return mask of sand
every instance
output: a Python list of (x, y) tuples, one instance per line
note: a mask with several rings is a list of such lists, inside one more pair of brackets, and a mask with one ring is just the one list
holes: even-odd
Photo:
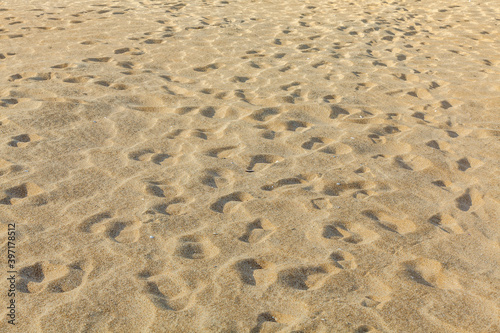
[[(49, 1), (5, 0), (0, 6), (0, 207), (2, 257), (0, 261), (2, 332), (499, 332), (500, 286), (500, 6), (497, 0), (349, 1), (249, 0), (135, 1), (129, 0)], [(15, 223), (16, 326), (8, 324), (8, 226)]]

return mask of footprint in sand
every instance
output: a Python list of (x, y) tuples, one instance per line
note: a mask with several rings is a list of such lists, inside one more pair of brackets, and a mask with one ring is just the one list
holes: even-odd
[[(255, 126), (256, 128), (263, 129), (269, 131), (273, 131), (277, 133), (287, 132), (303, 132), (312, 127), (312, 124), (305, 121), (297, 120), (290, 120), (272, 119), (262, 125)], [(289, 133), (286, 135), (291, 134)]]
[(460, 196), (455, 199), (456, 207), (458, 208), (462, 211), (466, 212), (470, 210), (472, 206), (478, 206), (482, 205), (483, 201), (483, 196), (480, 192), (475, 189), (468, 188), (461, 196)]
[(430, 223), (442, 230), (448, 233), (455, 234), (460, 234), (464, 232), (463, 228), (458, 224), (458, 223), (451, 215), (447, 214), (438, 213), (429, 218), (428, 221)]
[(312, 290), (320, 288), (325, 282), (325, 281), (337, 268), (333, 265), (329, 263), (321, 265), (307, 265), (294, 267), (282, 270), (278, 274), (278, 282), (286, 287), (298, 290)]
[(448, 142), (437, 140), (431, 140), (426, 143), (426, 147), (427, 146), (434, 149), (439, 150), (450, 152), (450, 148), (451, 146)]
[(275, 270), (275, 265), (262, 259), (257, 259), (251, 258), (237, 261), (233, 266), (237, 273), (242, 283), (252, 286), (267, 286), (275, 282), (277, 277)]
[(0, 204), (9, 205), (13, 205), (22, 202), (24, 199), (36, 196), (44, 193), (44, 190), (40, 188), (37, 184), (29, 182), (13, 187), (5, 190), (6, 197), (0, 200)]
[(269, 107), (271, 108), (263, 108), (253, 112), (248, 116), (249, 119), (254, 120), (260, 122), (267, 122), (267, 121), (272, 119), (279, 115), (282, 111), (278, 108), (274, 107)]
[(250, 223), (246, 225), (246, 230), (243, 235), (238, 238), (240, 241), (252, 244), (261, 242), (268, 238), (269, 236), (273, 234), (276, 228), (268, 219), (264, 218), (259, 218)]
[(321, 236), (327, 240), (340, 240), (352, 244), (367, 244), (377, 240), (380, 236), (375, 232), (356, 224), (348, 226), (350, 225), (342, 222), (335, 222), (337, 223), (325, 225), (323, 228)]
[(481, 161), (473, 158), (469, 158), (465, 157), (456, 161), (458, 170), (465, 172), (470, 169), (472, 170), (485, 164)]
[(213, 118), (216, 114), (217, 108), (216, 108), (212, 106), (208, 106), (200, 109), (199, 113), (203, 116), (209, 118)]
[(199, 281), (195, 284), (189, 284), (180, 276), (169, 276), (160, 275), (147, 277), (146, 278), (144, 293), (148, 295), (155, 307), (161, 310), (172, 311), (181, 311), (189, 309), (196, 304), (196, 296), (206, 288), (205, 284)]
[(370, 325), (362, 325), (358, 327), (357, 327), (355, 331), (353, 332), (358, 333), (373, 333), (382, 332), (380, 331), (374, 327)]
[(286, 186), (286, 187), (295, 185), (299, 185), (307, 183), (308, 181), (300, 176), (296, 177), (290, 178), (284, 178), (277, 181), (271, 184), (265, 185), (261, 187), (262, 190), (267, 191), (273, 191)]
[(94, 226), (99, 225), (104, 222), (112, 218), (113, 217), (112, 213), (108, 212), (103, 212), (91, 216), (87, 218), (81, 223), (79, 224), (78, 229), (79, 231), (89, 233), (94, 232), (91, 230), (95, 230)]
[(179, 238), (173, 255), (180, 257), (193, 260), (210, 259), (218, 255), (220, 251), (208, 238), (194, 235), (187, 235)]
[[(248, 167), (247, 165), (247, 170), (250, 171), (258, 171), (253, 169), (260, 165), (258, 164), (270, 165), (284, 160), (284, 158), (280, 156), (276, 155), (266, 154), (258, 154), (260, 155), (255, 155), (250, 158), (250, 161)], [(265, 166), (259, 166), (258, 170), (261, 170), (265, 168)]]
[(92, 268), (88, 263), (84, 262), (77, 262), (67, 266), (69, 271), (62, 277), (49, 283), (47, 287), (48, 290), (55, 293), (64, 293), (73, 290), (77, 288), (85, 282), (85, 280)]
[(334, 141), (334, 140), (329, 138), (323, 137), (312, 137), (307, 141), (302, 144), (301, 147), (308, 150), (317, 150)]
[(343, 195), (343, 193), (348, 191), (352, 192), (366, 191), (371, 189), (371, 188), (375, 187), (375, 183), (364, 181), (359, 181), (355, 182), (345, 183), (341, 182), (324, 184), (323, 188), (322, 193), (329, 196), (339, 196)]
[(259, 314), (256, 319), (257, 323), (250, 331), (250, 333), (269, 332), (285, 332), (283, 331), (298, 332), (296, 331), (290, 331), (290, 327), (296, 319), (295, 317), (282, 313), (275, 311), (267, 311)]
[(103, 212), (89, 217), (79, 224), (78, 230), (82, 232), (94, 234), (102, 234), (112, 241), (119, 243), (134, 243), (140, 238), (140, 229), (142, 225), (142, 221), (114, 218), (113, 219), (113, 214), (109, 212)]
[[(141, 69), (142, 67), (142, 65), (131, 61), (119, 61), (115, 64), (119, 67), (126, 69)], [(147, 110), (146, 108), (145, 110)]]
[(346, 251), (342, 250), (338, 250), (334, 251), (330, 254), (329, 258), (331, 259), (335, 266), (341, 269), (355, 269), (357, 268), (357, 264), (354, 255)]
[(434, 185), (439, 187), (443, 189), (449, 188), (452, 184), (452, 182), (443, 180), (437, 180), (432, 182), (430, 182)]
[(443, 265), (439, 262), (435, 260), (426, 258), (420, 258), (404, 263), (405, 271), (409, 278), (419, 284), (429, 287), (434, 287), (442, 289), (461, 289), (461, 286), (455, 276), (443, 268)]
[(177, 186), (167, 181), (163, 181), (147, 180), (144, 190), (145, 194), (156, 197), (161, 198), (172, 198), (179, 194), (180, 192)]
[(122, 54), (130, 51), (130, 48), (126, 47), (124, 48), (122, 48), (114, 50), (114, 54)]
[[(190, 198), (178, 197), (174, 197), (174, 198), (164, 203), (157, 204), (152, 207), (145, 212), (145, 214), (161, 214), (171, 216), (179, 216), (187, 214), (189, 210), (189, 205), (194, 199)], [(160, 191), (155, 193), (160, 194)]]
[(201, 178), (201, 183), (208, 187), (217, 188), (222, 188), (231, 185), (233, 182), (233, 173), (231, 170), (222, 168), (216, 168), (214, 169), (204, 169), (204, 174)]
[(320, 198), (311, 199), (310, 202), (311, 205), (313, 209), (318, 210), (327, 210), (333, 207), (333, 206), (329, 199), (324, 197), (320, 197)]
[(216, 63), (212, 63), (214, 64), (205, 65), (207, 66), (197, 67), (193, 68), (194, 71), (199, 72), (203, 72), (203, 73), (218, 69), (219, 67), (220, 69), (221, 65)]
[(70, 63), (60, 63), (62, 64), (58, 64), (51, 67), (51, 68), (58, 69), (64, 69), (68, 68), (68, 69), (72, 68), (76, 68), (77, 66), (76, 64)]
[(81, 60), (84, 62), (93, 62), (104, 63), (108, 62), (113, 58), (109, 57), (98, 57), (96, 58), (88, 58)]
[(329, 117), (331, 119), (336, 119), (342, 116), (343, 115), (342, 119), (343, 118), (346, 116), (350, 115), (350, 112), (347, 110), (337, 105), (331, 105), (330, 107), (331, 111)]
[(383, 282), (379, 278), (369, 276), (366, 285), (367, 289), (364, 297), (362, 301), (361, 300), (361, 305), (365, 307), (372, 308), (381, 309), (388, 302), (392, 299), (391, 295), (394, 290), (390, 286)]
[(174, 160), (172, 155), (152, 149), (143, 149), (135, 151), (128, 153), (128, 157), (130, 160), (142, 162), (146, 162), (150, 161), (157, 165), (161, 165), (167, 161), (172, 161)]
[(45, 290), (55, 293), (63, 293), (68, 292), (77, 288), (84, 283), (87, 276), (92, 269), (92, 267), (89, 263), (84, 261), (80, 262), (76, 262), (68, 265), (63, 265), (45, 261), (43, 262), (38, 262), (30, 266), (23, 267), (19, 271), (20, 280), (18, 281), (19, 291), (26, 293), (39, 293)]
[(63, 80), (63, 82), (68, 83), (85, 83), (89, 81), (89, 80), (94, 78), (94, 76), (90, 75), (88, 76), (70, 77)]
[(17, 99), (13, 98), (4, 98), (0, 99), (0, 106), (3, 107), (10, 107), (15, 105), (19, 103), (19, 101)]
[(395, 165), (401, 168), (412, 171), (420, 171), (432, 166), (432, 162), (428, 159), (424, 157), (418, 155), (408, 154), (396, 156), (395, 155), (394, 160)]
[(236, 151), (234, 150), (238, 148), (237, 146), (224, 146), (226, 147), (215, 148), (208, 150), (205, 154), (208, 156), (218, 158), (223, 158), (221, 159), (227, 158), (234, 155)]
[(140, 229), (143, 224), (139, 221), (125, 221), (120, 220), (116, 221), (111, 221), (108, 226), (106, 230), (106, 235), (112, 240), (118, 243), (133, 243), (137, 241), (140, 237)]
[(43, 138), (42, 137), (36, 134), (20, 134), (22, 135), (18, 135), (11, 138), (12, 140), (7, 144), (12, 147), (16, 147), (20, 148), (21, 147), (25, 147), (29, 144), (34, 142), (39, 141)]
[(416, 230), (416, 226), (415, 223), (407, 219), (401, 218), (397, 218), (383, 211), (377, 211), (367, 210), (363, 211), (363, 215), (370, 218), (383, 228), (392, 232), (397, 232), (395, 233), (403, 234), (410, 233)]
[(214, 211), (220, 213), (226, 213), (230, 211), (233, 206), (234, 208), (234, 203), (244, 202), (253, 199), (253, 196), (248, 193), (242, 192), (235, 192), (219, 198), (219, 199), (209, 207)]

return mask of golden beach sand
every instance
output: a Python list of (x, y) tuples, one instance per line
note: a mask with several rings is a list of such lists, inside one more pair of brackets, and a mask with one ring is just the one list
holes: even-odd
[[(205, 0), (175, 1), (129, 0), (49, 1), (5, 0), (0, 5), (0, 150), (1, 332), (453, 332), (500, 332), (500, 2), (496, 0), (349, 1)], [(15, 301), (15, 326), (8, 323), (11, 299)], [(15, 295), (8, 296), (10, 271), (14, 271)], [(8, 248), (15, 251), (11, 267), (8, 261)]]

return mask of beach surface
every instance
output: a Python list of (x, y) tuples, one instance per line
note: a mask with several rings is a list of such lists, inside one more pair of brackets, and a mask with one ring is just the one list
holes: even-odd
[[(0, 6), (0, 296), (0, 332), (449, 332), (500, 333), (500, 6), (498, 0), (318, 1), (239, 0), (141, 1), (124, 0), (54, 1), (3, 0)], [(15, 327), (10, 321), (12, 299), (15, 303)], [(15, 296), (8, 290), (15, 279)]]

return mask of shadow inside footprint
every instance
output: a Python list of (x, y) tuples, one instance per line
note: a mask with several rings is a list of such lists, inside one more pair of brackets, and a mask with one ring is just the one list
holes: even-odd
[(151, 299), (156, 306), (161, 309), (173, 311), (177, 310), (173, 308), (168, 304), (167, 297), (160, 291), (158, 286), (155, 282), (149, 281), (146, 286), (146, 292), (152, 295)]
[(465, 171), (470, 168), (471, 168), (471, 165), (468, 159), (467, 158), (463, 158), (457, 161), (459, 171)]
[(24, 279), (35, 282), (39, 283), (43, 281), (45, 277), (41, 263), (36, 263), (36, 264), (24, 268), (19, 271), (19, 275)]
[(215, 257), (219, 252), (219, 248), (214, 245), (209, 239), (192, 235), (182, 236), (178, 241), (178, 244), (175, 250), (174, 255), (184, 258), (193, 260), (208, 259)]
[(276, 323), (277, 321), (274, 316), (270, 313), (268, 312), (264, 312), (266, 313), (260, 313), (258, 316), (257, 321), (257, 325), (249, 332), (253, 333), (257, 333), (261, 332), (263, 326), (265, 322), (269, 322)]
[(92, 226), (103, 221), (112, 217), (112, 214), (108, 212), (103, 212), (105, 213), (100, 213), (92, 216), (83, 221), (79, 226), (79, 230), (85, 232), (91, 232), (91, 230)]
[(253, 198), (250, 194), (242, 192), (235, 192), (228, 195), (224, 196), (220, 198), (214, 203), (211, 205), (211, 209), (219, 213), (224, 213), (224, 208), (226, 204), (232, 201), (242, 202), (247, 201)]
[(254, 271), (257, 270), (262, 269), (264, 268), (260, 265), (258, 263), (255, 259), (246, 259), (238, 262), (235, 266), (238, 272), (243, 283), (250, 285), (256, 285), (256, 281), (254, 275)]
[(314, 267), (304, 267), (288, 269), (283, 271), (279, 273), (279, 281), (283, 284), (294, 289), (301, 290), (309, 290), (313, 285), (310, 280), (312, 276), (318, 275), (322, 275), (328, 273), (325, 268), (319, 266)]
[(322, 235), (325, 238), (329, 239), (336, 238), (341, 238), (345, 236), (334, 226), (332, 225), (328, 225), (324, 227)]
[(463, 211), (468, 211), (472, 205), (472, 200), (470, 195), (468, 192), (468, 191), (456, 199), (456, 204), (459, 209)]
[(251, 160), (249, 166), (248, 165), (247, 170), (253, 170), (253, 169), (256, 165), (260, 163), (265, 164), (270, 164), (278, 162), (283, 160), (284, 159), (280, 156), (274, 155), (256, 155), (251, 158)]
[(248, 243), (255, 243), (263, 240), (267, 238), (274, 231), (275, 227), (268, 219), (263, 218), (259, 218), (248, 224), (246, 228), (246, 232), (242, 236), (238, 238), (241, 241)]
[(59, 279), (52, 282), (48, 285), (48, 290), (54, 293), (63, 293), (68, 292), (77, 288), (82, 284), (83, 279), (85, 272), (79, 263), (76, 263), (69, 266), (69, 273), (65, 276)]
[(110, 238), (116, 241), (116, 239), (120, 234), (127, 226), (127, 224), (123, 222), (116, 222), (108, 229), (107, 233)]

